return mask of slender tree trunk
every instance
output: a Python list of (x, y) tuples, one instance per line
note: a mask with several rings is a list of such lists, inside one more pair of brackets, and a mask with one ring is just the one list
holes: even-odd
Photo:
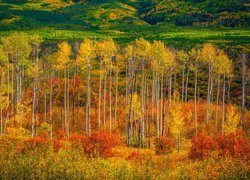
[(164, 96), (163, 92), (164, 84), (164, 80), (163, 82), (164, 76), (162, 72), (161, 79), (161, 110), (160, 108), (161, 112), (161, 116), (160, 127), (160, 135), (163, 136), (163, 110)]
[(167, 117), (171, 116), (170, 115), (171, 104), (172, 96), (172, 68), (170, 71), (169, 77), (169, 81), (168, 96), (168, 104)]
[(87, 125), (86, 123), (87, 127), (87, 132), (86, 132), (89, 137), (91, 133), (91, 120), (90, 115), (91, 107), (90, 109), (91, 105), (91, 96), (90, 92), (91, 94), (90, 79), (91, 77), (90, 68), (88, 64), (88, 73), (87, 88), (87, 111), (86, 109), (87, 117), (86, 121)]
[(100, 68), (99, 72), (100, 70), (99, 74), (100, 72), (99, 79), (99, 90), (98, 105), (98, 128), (100, 131), (101, 125), (101, 118), (100, 120), (101, 116), (101, 105), (102, 91), (102, 71), (101, 73), (102, 69), (102, 62), (100, 62)]
[(247, 62), (247, 56), (244, 52), (244, 54), (242, 54), (240, 58), (241, 58), (242, 66), (242, 107), (241, 109), (242, 113), (241, 111), (242, 115), (242, 129), (245, 130), (245, 109), (246, 97), (245, 92), (246, 94), (246, 88), (245, 90), (246, 82), (247, 82), (246, 79)]
[(224, 129), (225, 115), (225, 73), (223, 76), (223, 89), (222, 104), (222, 134), (224, 134)]
[(231, 85), (230, 78), (228, 81), (228, 85), (227, 98), (227, 103), (230, 103), (230, 97)]
[(219, 100), (220, 84), (220, 75), (218, 75), (217, 91), (216, 105), (216, 117), (215, 118), (216, 122), (216, 126), (217, 126), (218, 120), (218, 114)]
[(182, 71), (182, 104), (184, 101), (184, 91), (185, 77), (185, 68), (183, 68)]
[(50, 79), (50, 136), (51, 140), (53, 136), (53, 89), (52, 80), (54, 72), (54, 70), (52, 70), (52, 75)]
[(159, 88), (160, 84), (159, 79), (159, 75), (157, 72), (156, 77), (156, 113), (157, 119), (156, 117), (157, 132), (157, 137), (158, 139), (160, 134), (159, 121), (160, 121), (159, 116), (159, 94), (160, 86)]
[(104, 95), (103, 110), (103, 121), (104, 129), (106, 129), (106, 90), (107, 76), (106, 69), (105, 67), (105, 71), (104, 84)]
[(68, 134), (68, 138), (70, 135), (69, 131), (70, 133), (70, 124), (69, 117), (70, 111), (69, 113), (70, 109), (70, 103), (69, 98), (70, 100), (69, 88), (70, 84), (69, 83), (69, 71), (67, 71), (67, 124)]
[(142, 65), (142, 80), (141, 95), (141, 103), (142, 101), (141, 108), (141, 112), (140, 127), (140, 147), (143, 147), (144, 145), (144, 116), (145, 100), (145, 78), (144, 65)]
[(197, 78), (198, 74), (198, 71), (197, 73), (198, 69), (196, 64), (195, 71), (195, 85), (194, 100), (194, 112), (195, 126), (195, 131), (197, 135), (198, 130), (197, 117), (197, 80), (198, 76)]
[(116, 73), (116, 79), (115, 92), (116, 92), (115, 99), (115, 117), (114, 118), (115, 122), (115, 126), (117, 126), (117, 110), (118, 96), (118, 73), (119, 75), (118, 70), (117, 68)]
[(110, 69), (110, 75), (109, 73), (110, 78), (109, 82), (110, 80), (109, 87), (109, 129), (111, 133), (112, 131), (112, 69)]
[(72, 129), (75, 130), (75, 97), (76, 85), (76, 81), (77, 69), (76, 60), (74, 60), (74, 70), (73, 85), (72, 100)]
[(187, 70), (186, 82), (185, 93), (185, 102), (187, 102), (188, 98), (188, 89), (189, 75), (189, 67)]
[(133, 70), (134, 71), (133, 67), (130, 67), (131, 65), (129, 67), (131, 68), (130, 73), (131, 73), (130, 75), (130, 79), (132, 82), (132, 86), (130, 92), (130, 99), (129, 112), (128, 127), (128, 132), (126, 133), (128, 133), (127, 137), (128, 135), (128, 140), (127, 145), (130, 146), (130, 141), (132, 129), (131, 127), (132, 125), (131, 126), (132, 122), (132, 113), (133, 115), (132, 106), (133, 95), (134, 91), (135, 81), (136, 76), (135, 78), (134, 74)]
[(211, 79), (211, 65), (209, 65), (209, 76), (208, 83), (207, 94), (207, 98), (206, 113), (206, 124), (207, 126), (209, 122), (209, 118), (210, 104), (210, 93)]
[(68, 121), (67, 108), (67, 70), (65, 67), (64, 72), (64, 118), (65, 128), (66, 136), (69, 137)]
[[(2, 107), (2, 94), (0, 91), (0, 135), (4, 134), (3, 133), (3, 122)], [(2, 75), (0, 75), (0, 88), (1, 90), (2, 82)], [(2, 73), (1, 70), (0, 68), (0, 73)]]
[(147, 80), (146, 82), (146, 138), (150, 137), (149, 136), (149, 86)]
[(37, 96), (36, 98), (37, 92), (37, 86), (38, 70), (38, 48), (37, 46), (36, 55), (35, 68), (35, 72), (33, 86), (33, 96), (32, 111), (32, 135), (30, 136), (34, 137), (34, 129), (35, 131), (34, 127), (35, 121), (36, 102)]
[(47, 122), (47, 94), (46, 81), (47, 77), (46, 76), (46, 72), (44, 68), (44, 87), (43, 85), (44, 89), (44, 122)]

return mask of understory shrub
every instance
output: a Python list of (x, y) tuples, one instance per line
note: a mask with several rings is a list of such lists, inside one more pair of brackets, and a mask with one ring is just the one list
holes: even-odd
[(164, 154), (171, 153), (175, 145), (176, 144), (172, 141), (173, 140), (167, 137), (160, 137), (156, 139), (156, 144), (155, 142), (156, 148), (156, 154), (159, 155)]

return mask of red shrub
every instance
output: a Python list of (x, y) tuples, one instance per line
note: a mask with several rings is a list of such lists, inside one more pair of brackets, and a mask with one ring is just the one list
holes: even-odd
[(47, 135), (45, 134), (40, 134), (40, 135), (33, 138), (30, 138), (25, 141), (25, 150), (32, 150), (39, 149), (37, 148), (43, 149), (47, 147), (48, 147), (49, 143), (49, 140)]
[(225, 136), (225, 135), (218, 138), (217, 141), (219, 148), (219, 154), (221, 157), (230, 156), (238, 156), (250, 157), (250, 141), (246, 138), (245, 137), (243, 132), (241, 131), (237, 131), (234, 133), (230, 133), (230, 134)]
[(57, 131), (56, 135), (57, 139), (64, 139), (65, 137), (65, 132), (63, 130), (59, 128)]
[(156, 144), (156, 154), (158, 155), (162, 154), (166, 154), (172, 152), (173, 148), (175, 147), (175, 143), (172, 141), (173, 140), (167, 137), (159, 137), (161, 138), (157, 138), (156, 141), (155, 146)]
[(218, 148), (218, 146), (216, 142), (209, 136), (202, 133), (198, 133), (197, 135), (193, 137), (191, 141), (192, 145), (189, 154), (190, 158), (199, 159), (203, 159), (209, 157), (211, 157), (211, 153)]
[(92, 157), (99, 157), (97, 156), (104, 157), (109, 157), (113, 155), (112, 148), (120, 143), (119, 137), (115, 134), (112, 134), (104, 132), (92, 132), (90, 136), (84, 140), (83, 146), (85, 153)]
[(73, 146), (83, 148), (85, 153), (89, 156), (92, 157), (109, 157), (113, 155), (112, 148), (120, 143), (119, 137), (115, 134), (108, 133), (104, 132), (97, 132), (93, 131), (89, 137), (87, 137), (77, 134), (73, 134), (70, 138), (70, 142), (71, 142)]
[(130, 155), (125, 159), (128, 160), (134, 160), (139, 161), (137, 160), (141, 161), (145, 160), (147, 158), (146, 155), (147, 154), (140, 153), (136, 151), (131, 152)]
[(78, 134), (72, 134), (69, 140), (70, 140), (71, 144), (76, 147), (83, 147), (84, 142), (85, 144), (86, 138), (86, 137), (82, 135)]
[(62, 141), (60, 139), (56, 138), (57, 139), (53, 139), (53, 148), (55, 152), (59, 151), (62, 147), (63, 145)]

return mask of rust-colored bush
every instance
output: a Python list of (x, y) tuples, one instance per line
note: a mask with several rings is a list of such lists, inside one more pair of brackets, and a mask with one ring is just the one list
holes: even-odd
[(71, 138), (69, 139), (72, 145), (72, 146), (76, 147), (80, 148), (78, 147), (83, 147), (84, 142), (85, 144), (86, 138), (86, 137), (82, 135), (78, 134), (73, 134), (69, 137)]
[(126, 159), (127, 160), (134, 160), (139, 161), (137, 160), (141, 161), (145, 160), (147, 157), (145, 156), (147, 155), (136, 151), (132, 151)]
[(157, 138), (155, 143), (156, 147), (156, 154), (158, 155), (162, 154), (166, 154), (172, 152), (173, 149), (175, 145), (176, 144), (172, 141), (173, 140), (167, 137), (159, 137), (161, 138)]
[(37, 149), (43, 149), (48, 147), (49, 143), (49, 137), (48, 133), (44, 131), (45, 132), (41, 132), (38, 136), (31, 138), (27, 139), (24, 143), (25, 144), (24, 146), (24, 150), (28, 150), (31, 151)]
[(84, 151), (88, 156), (93, 157), (109, 157), (113, 156), (112, 148), (119, 144), (120, 142), (119, 137), (118, 135), (104, 132), (99, 132), (93, 131), (89, 137), (87, 137), (77, 134), (73, 134), (70, 138), (71, 145), (78, 148), (83, 148)]
[(90, 136), (83, 141), (83, 146), (85, 153), (92, 157), (109, 157), (113, 156), (112, 148), (119, 144), (120, 142), (119, 136), (118, 135), (104, 132), (97, 132), (93, 131)]
[(202, 133), (199, 133), (193, 137), (191, 141), (192, 145), (189, 154), (190, 158), (197, 159), (204, 159), (208, 157), (211, 157), (212, 152), (218, 148), (216, 141), (214, 141), (212, 137), (209, 136)]
[(230, 156), (235, 156), (250, 157), (250, 141), (245, 137), (244, 132), (240, 131), (236, 131), (236, 132), (221, 136), (217, 139), (218, 146), (219, 150), (219, 154), (221, 157)]

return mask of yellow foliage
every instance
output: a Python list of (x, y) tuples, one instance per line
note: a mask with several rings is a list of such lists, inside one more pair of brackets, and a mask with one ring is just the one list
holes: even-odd
[(171, 119), (171, 132), (174, 136), (178, 137), (179, 136), (184, 125), (184, 116), (181, 110), (181, 104), (179, 103), (175, 103), (175, 104), (170, 111)]
[(230, 106), (227, 108), (226, 119), (224, 126), (225, 133), (228, 134), (232, 132), (235, 132), (239, 123), (240, 119), (239, 113), (238, 110), (236, 106)]
[(58, 70), (64, 70), (68, 65), (70, 61), (70, 58), (71, 54), (72, 54), (70, 45), (66, 42), (64, 42), (59, 44), (58, 45), (58, 51), (56, 55), (56, 64), (55, 68)]
[(90, 60), (94, 58), (95, 56), (94, 46), (94, 42), (93, 41), (89, 39), (85, 39), (81, 44), (79, 49), (78, 51), (77, 60), (76, 58), (77, 64), (82, 68), (80, 69), (85, 70), (89, 68), (90, 68), (91, 64), (90, 65)]

